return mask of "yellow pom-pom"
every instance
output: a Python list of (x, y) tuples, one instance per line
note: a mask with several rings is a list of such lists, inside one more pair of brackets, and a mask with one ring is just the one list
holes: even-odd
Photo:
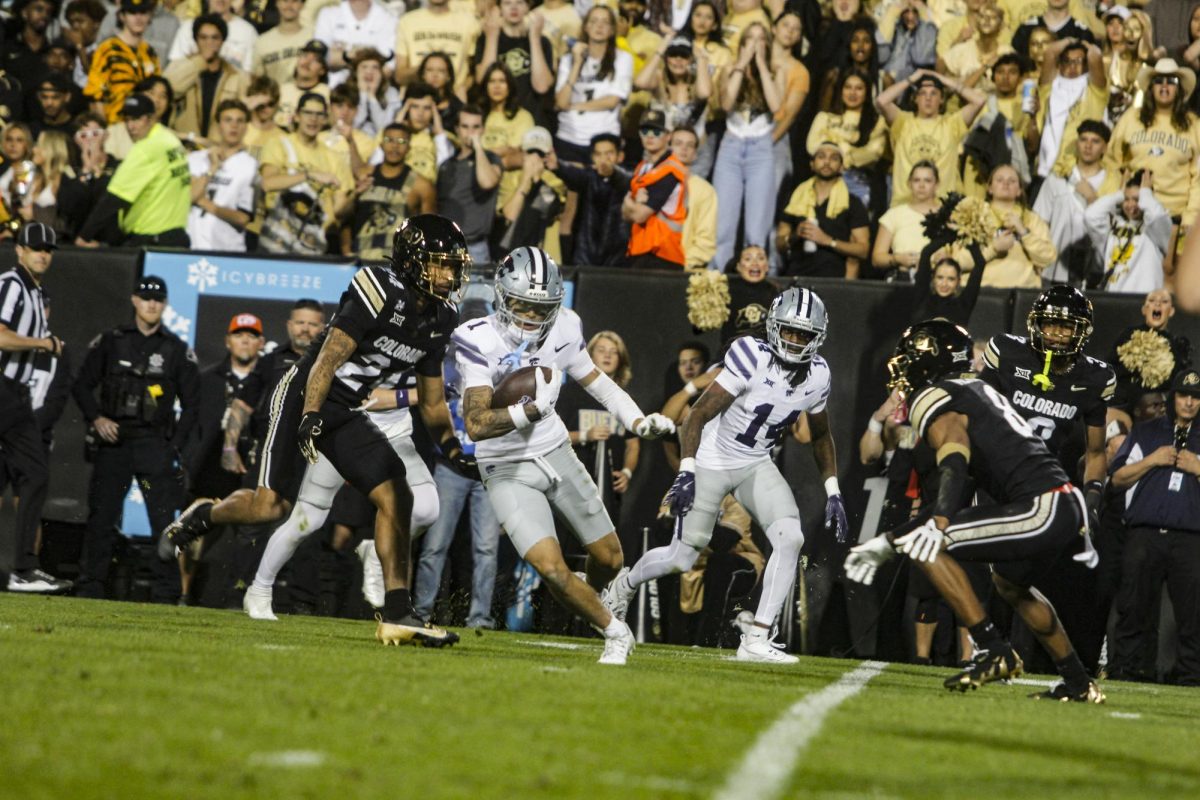
[(731, 299), (728, 286), (728, 279), (723, 273), (706, 270), (694, 273), (689, 278), (687, 293), (688, 318), (692, 325), (698, 329), (707, 331), (719, 329), (729, 317)]
[(1175, 367), (1175, 360), (1168, 341), (1156, 332), (1149, 330), (1138, 330), (1133, 332), (1129, 340), (1117, 347), (1117, 355), (1122, 365), (1136, 376), (1140, 385), (1146, 388), (1154, 388), (1162, 386), (1170, 379)]
[(976, 243), (981, 247), (991, 242), (995, 236), (997, 227), (988, 205), (979, 198), (967, 197), (960, 201), (954, 209), (950, 218), (950, 225), (957, 233), (957, 241), (964, 244)]

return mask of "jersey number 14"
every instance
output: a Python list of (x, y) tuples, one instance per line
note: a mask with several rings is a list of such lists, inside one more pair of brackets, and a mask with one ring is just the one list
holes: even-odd
[(736, 441), (749, 448), (754, 448), (760, 446), (758, 437), (765, 425), (765, 440), (761, 445), (767, 450), (777, 445), (783, 435), (795, 422), (799, 418), (800, 410), (794, 410), (781, 421), (773, 425), (766, 425), (767, 421), (774, 409), (773, 404), (764, 403), (751, 410), (755, 415), (744, 432), (734, 437)]

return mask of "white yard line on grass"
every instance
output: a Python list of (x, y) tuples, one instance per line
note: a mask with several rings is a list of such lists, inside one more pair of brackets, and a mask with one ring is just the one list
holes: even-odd
[(820, 731), (825, 720), (839, 705), (862, 691), (870, 680), (882, 672), (887, 663), (874, 661), (865, 661), (855, 669), (842, 675), (836, 682), (801, 698), (761, 734), (723, 786), (713, 797), (717, 800), (772, 800), (784, 792), (802, 752)]
[(571, 650), (578, 650), (583, 648), (584, 646), (580, 644), (551, 641), (525, 640), (517, 640), (517, 643), (526, 645), (556, 649)]
[(1010, 680), (1012, 684), (1017, 685), (1029, 686), (1047, 688), (1051, 688), (1060, 682), (1057, 680), (1048, 680), (1024, 678), (1015, 678)]

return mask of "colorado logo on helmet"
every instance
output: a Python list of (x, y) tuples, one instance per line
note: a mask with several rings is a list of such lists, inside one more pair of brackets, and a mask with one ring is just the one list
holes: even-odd
[(386, 354), (395, 359), (415, 363), (426, 355), (426, 351), (403, 344), (387, 336), (380, 336), (372, 343), (379, 352)]

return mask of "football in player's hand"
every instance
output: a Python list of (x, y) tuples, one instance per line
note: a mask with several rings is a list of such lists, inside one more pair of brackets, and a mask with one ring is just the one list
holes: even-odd
[(531, 402), (535, 399), (536, 389), (535, 370), (542, 370), (543, 380), (550, 380), (554, 374), (550, 368), (544, 367), (527, 366), (517, 369), (505, 377), (495, 388), (492, 398), (491, 407), (497, 409), (506, 408), (514, 404)]

